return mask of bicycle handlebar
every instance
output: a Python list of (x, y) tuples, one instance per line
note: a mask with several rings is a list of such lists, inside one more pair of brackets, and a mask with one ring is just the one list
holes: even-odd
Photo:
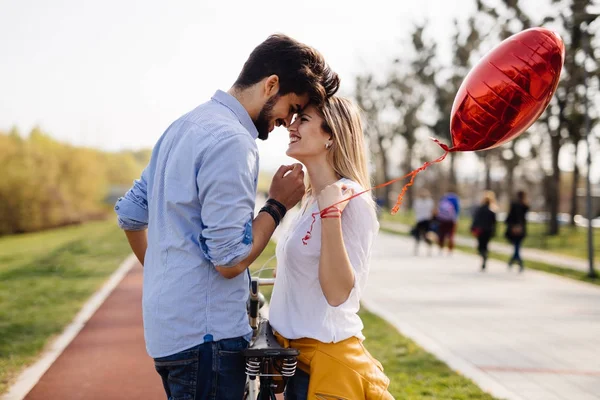
[(259, 286), (262, 285), (274, 285), (275, 282), (275, 278), (266, 278), (252, 277), (252, 282), (257, 282)]

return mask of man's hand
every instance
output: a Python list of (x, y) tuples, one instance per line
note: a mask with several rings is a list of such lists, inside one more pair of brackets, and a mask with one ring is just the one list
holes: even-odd
[(282, 165), (278, 170), (274, 176), (269, 191), (269, 197), (283, 204), (286, 208), (288, 210), (292, 208), (301, 200), (305, 193), (304, 174), (301, 164), (297, 163), (289, 166)]

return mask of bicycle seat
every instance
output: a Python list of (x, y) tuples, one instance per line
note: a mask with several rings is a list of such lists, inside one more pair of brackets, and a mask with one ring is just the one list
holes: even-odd
[(299, 350), (292, 348), (285, 348), (279, 345), (274, 335), (271, 327), (269, 321), (265, 319), (261, 319), (258, 328), (256, 336), (248, 348), (243, 351), (245, 357), (295, 357), (299, 355)]

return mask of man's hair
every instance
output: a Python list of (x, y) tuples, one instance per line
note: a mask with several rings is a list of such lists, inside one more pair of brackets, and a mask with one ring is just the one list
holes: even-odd
[(517, 193), (517, 201), (524, 204), (527, 204), (527, 196), (525, 191), (523, 190), (519, 190)]
[(283, 34), (276, 34), (270, 36), (251, 53), (234, 85), (237, 89), (244, 89), (257, 83), (263, 79), (272, 75), (277, 75), (279, 79), (279, 95), (285, 95), (289, 93), (294, 93), (299, 95), (308, 94), (312, 103), (321, 105), (338, 90), (340, 82), (338, 75), (327, 65), (323, 57), (318, 51)]

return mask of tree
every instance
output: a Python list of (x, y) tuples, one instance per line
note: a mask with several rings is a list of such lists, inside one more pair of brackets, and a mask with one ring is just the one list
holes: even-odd
[[(427, 43), (423, 38), (423, 31), (418, 29), (413, 35), (413, 44), (417, 53), (423, 55), (422, 61), (430, 64), (430, 70), (422, 69), (416, 72), (416, 78), (425, 85), (429, 85), (435, 97), (435, 103), (438, 113), (438, 119), (429, 126), (434, 135), (446, 142), (451, 143), (450, 123), (452, 106), (457, 92), (472, 65), (471, 58), (476, 52), (481, 42), (481, 36), (477, 28), (475, 18), (471, 17), (468, 21), (466, 33), (461, 32), (458, 21), (454, 20), (455, 30), (452, 45), (453, 53), (452, 64), (446, 68), (438, 66), (434, 67), (432, 60), (437, 53), (435, 44)], [(450, 153), (450, 161), (449, 184), (456, 187), (457, 182), (455, 166), (455, 153)]]
[[(142, 167), (133, 153), (127, 152), (117, 154), (105, 153), (91, 149), (74, 147), (56, 141), (36, 126), (27, 137), (21, 136), (15, 127), (7, 134), (0, 132), (0, 165), (4, 166), (0, 187), (0, 235), (34, 231), (82, 221), (103, 214), (105, 207), (103, 203), (109, 183), (129, 183), (140, 174)], [(139, 158), (145, 153), (139, 152)]]
[[(365, 133), (371, 144), (370, 148), (375, 162), (375, 173), (377, 182), (386, 182), (390, 180), (389, 173), (389, 160), (387, 152), (391, 145), (393, 131), (381, 122), (380, 115), (384, 107), (384, 101), (381, 97), (380, 87), (375, 81), (372, 75), (369, 74), (365, 76), (357, 76), (355, 83), (355, 91), (354, 96), (359, 107), (363, 110), (366, 120)], [(378, 199), (383, 199), (383, 204), (386, 208), (390, 208), (390, 197), (391, 189), (389, 185), (376, 190), (376, 195)]]
[[(561, 24), (561, 35), (565, 41), (567, 49), (563, 72), (559, 86), (551, 103), (537, 125), (537, 129), (543, 129), (550, 138), (551, 160), (551, 172), (545, 180), (547, 204), (550, 214), (548, 233), (554, 235), (560, 231), (557, 217), (559, 210), (560, 169), (558, 164), (561, 149), (565, 143), (570, 142), (575, 146), (574, 162), (577, 163), (577, 153), (578, 145), (582, 137), (582, 112), (581, 90), (583, 83), (583, 70), (581, 62), (576, 61), (582, 58), (582, 24), (592, 22), (589, 18), (585, 18), (587, 6), (594, 4), (594, 0), (552, 0), (553, 8), (547, 10), (548, 14), (537, 17), (541, 24), (551, 24), (557, 21)], [(521, 24), (521, 30), (540, 24), (534, 23), (533, 18), (524, 12), (518, 0), (502, 0), (505, 10), (504, 14), (496, 7), (492, 7), (482, 0), (477, 0), (477, 7), (479, 11), (490, 16), (496, 20), (503, 18), (501, 38), (514, 33), (509, 28), (509, 20), (515, 17)], [(598, 63), (594, 57), (594, 49), (590, 48), (587, 52), (587, 59), (594, 60), (593, 75), (598, 73)], [(578, 166), (574, 165), (575, 178), (580, 174)], [(571, 189), (573, 197), (576, 193), (576, 186)], [(572, 185), (576, 185), (579, 179), (574, 179)], [(572, 208), (572, 213), (576, 213), (576, 208)]]
[[(564, 109), (565, 115), (565, 127), (568, 139), (573, 145), (574, 149), (573, 160), (573, 179), (571, 191), (571, 226), (575, 227), (575, 217), (577, 213), (577, 191), (580, 174), (578, 158), (579, 143), (584, 139), (588, 133), (583, 131), (585, 122), (584, 96), (587, 96), (591, 85), (587, 85), (585, 69), (591, 70), (590, 76), (597, 79), (600, 75), (600, 64), (595, 56), (595, 49), (592, 45), (597, 30), (589, 29), (591, 24), (598, 18), (599, 14), (591, 14), (587, 12), (588, 7), (597, 4), (591, 0), (574, 0), (566, 7), (565, 1), (553, 0), (553, 3), (561, 6), (567, 11), (559, 13), (558, 19), (570, 40), (569, 50), (566, 55), (564, 86), (570, 89), (566, 93), (566, 100)], [(593, 119), (591, 126), (595, 125), (597, 119)]]

